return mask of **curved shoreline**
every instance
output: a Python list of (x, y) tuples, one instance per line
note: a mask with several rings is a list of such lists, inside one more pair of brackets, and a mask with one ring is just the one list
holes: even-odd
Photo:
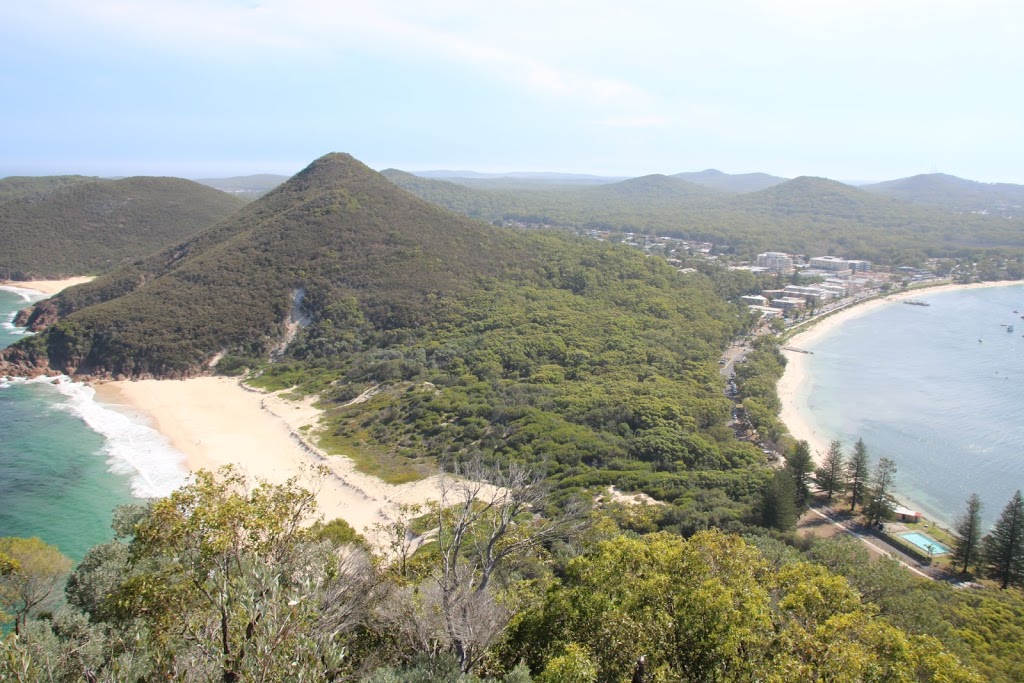
[[(787, 360), (786, 369), (776, 388), (782, 405), (780, 417), (793, 439), (808, 441), (815, 461), (819, 464), (831, 441), (834, 436), (817, 430), (810, 410), (806, 404), (803, 386), (810, 374), (808, 365), (813, 357), (807, 354), (782, 351)], [(916, 289), (888, 296), (868, 300), (823, 319), (800, 332), (790, 339), (790, 344), (804, 348), (811, 347), (825, 336), (835, 331), (845, 322), (861, 317), (890, 303), (897, 303), (915, 298), (919, 295), (973, 289), (1016, 286), (1024, 285), (1024, 280), (975, 283), (964, 285), (948, 284)], [(913, 509), (922, 509), (912, 497), (897, 490), (897, 497), (900, 503)], [(947, 526), (953, 522), (951, 518), (944, 521), (940, 519), (937, 526)], [(926, 515), (927, 519), (935, 521), (935, 516)]]
[[(787, 362), (784, 373), (777, 386), (777, 392), (782, 406), (779, 417), (795, 440), (806, 440), (811, 447), (812, 455), (819, 464), (833, 437), (823, 433), (819, 434), (809, 418), (809, 409), (801, 401), (801, 390), (809, 375), (808, 365), (812, 358), (807, 354), (782, 350)], [(837, 329), (845, 322), (860, 317), (889, 304), (901, 302), (925, 294), (985, 288), (1024, 285), (1024, 280), (963, 284), (945, 284), (914, 289), (864, 301), (810, 323), (807, 327), (790, 338), (787, 345), (806, 348)]]
[(402, 504), (421, 504), (441, 498), (437, 476), (400, 485), (391, 485), (377, 478), (356, 471), (353, 461), (343, 456), (328, 455), (313, 445), (303, 432), (316, 427), (321, 411), (312, 405), (313, 400), (293, 401), (242, 386), (237, 380), (223, 377), (198, 377), (182, 380), (148, 380), (103, 382), (95, 385), (97, 400), (107, 405), (130, 407), (138, 417), (148, 422), (185, 456), (185, 466), (191, 473), (202, 469), (214, 471), (225, 465), (233, 465), (249, 476), (277, 484), (297, 476), (308, 487), (311, 467), (325, 465), (330, 473), (319, 484), (317, 495), (319, 511), (325, 519), (342, 518), (373, 542), (374, 527), (394, 521)]

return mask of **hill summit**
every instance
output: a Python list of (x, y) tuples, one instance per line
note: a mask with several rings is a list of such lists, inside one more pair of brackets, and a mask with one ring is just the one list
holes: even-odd
[[(763, 478), (762, 455), (749, 444), (737, 442), (725, 425), (731, 412), (715, 360), (747, 321), (740, 309), (717, 296), (709, 277), (681, 274), (665, 262), (624, 246), (542, 232), (498, 228), (449, 212), (408, 193), (346, 154), (330, 154), (229, 218), (188, 241), (62, 293), (43, 306), (42, 331), (0, 354), (0, 374), (52, 372), (109, 377), (181, 377), (210, 372), (243, 373), (258, 387), (318, 394), (327, 411), (319, 444), (401, 472), (478, 452), (497, 461), (541, 464), (571, 487), (622, 483), (665, 500), (681, 500), (721, 519), (742, 519)], [(695, 495), (693, 489), (708, 485), (720, 490), (714, 495)], [(349, 402), (369, 389), (376, 393), (363, 404)]]

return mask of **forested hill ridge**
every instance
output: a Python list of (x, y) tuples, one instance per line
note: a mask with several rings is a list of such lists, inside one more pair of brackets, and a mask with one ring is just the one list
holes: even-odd
[(881, 263), (894, 263), (934, 256), (950, 256), (988, 249), (1024, 250), (1024, 218), (957, 213), (938, 207), (915, 204), (823, 178), (799, 177), (755, 191), (742, 193), (718, 191), (674, 177), (659, 177), (679, 183), (651, 182), (655, 176), (590, 187), (563, 187), (556, 189), (479, 189), (390, 170), (383, 173), (398, 185), (445, 207), (494, 222), (511, 222), (644, 233), (710, 241), (749, 255), (773, 249), (797, 253), (849, 253)]
[(58, 189), (82, 183), (94, 182), (100, 180), (96, 177), (76, 175), (64, 175), (60, 176), (11, 176), (0, 179), (0, 202), (27, 196), (41, 196)]
[(674, 174), (673, 177), (696, 184), (716, 189), (730, 192), (743, 193), (763, 190), (786, 181), (788, 179), (763, 173), (730, 174), (714, 169), (708, 169), (698, 172), (686, 172)]
[(932, 206), (955, 212), (982, 212), (1004, 216), (1024, 217), (1024, 185), (1008, 183), (983, 183), (939, 173), (932, 173), (861, 186), (865, 191), (900, 199), (913, 203)]
[(0, 182), (0, 189), (8, 199), (0, 202), (0, 278), (19, 280), (55, 278), (101, 272), (128, 260), (144, 257), (159, 249), (186, 239), (238, 210), (244, 204), (241, 200), (188, 180), (159, 177), (134, 177), (115, 180), (60, 176), (53, 178), (10, 178)]
[[(679, 504), (693, 513), (685, 518), (694, 527), (747, 517), (766, 477), (763, 453), (733, 437), (717, 359), (730, 340), (749, 323), (746, 311), (718, 297), (709, 278), (686, 274), (628, 247), (534, 231), (498, 228), (454, 214), (409, 194), (347, 155), (333, 154), (320, 159), (280, 187), (189, 242), (55, 296), (59, 321), (3, 352), (0, 374), (51, 369), (81, 375), (178, 377), (206, 372), (216, 358), (218, 373), (252, 368), (258, 386), (319, 394), (329, 410), (321, 444), (408, 473), (462, 453), (477, 452), (502, 460), (541, 463), (567, 487), (620, 484)], [(344, 406), (372, 386), (379, 392), (363, 404)], [(286, 349), (289, 318), (301, 323)]]

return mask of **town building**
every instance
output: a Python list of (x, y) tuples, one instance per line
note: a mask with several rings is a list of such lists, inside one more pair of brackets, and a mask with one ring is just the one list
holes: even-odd
[(785, 311), (797, 309), (802, 309), (806, 307), (806, 301), (804, 298), (792, 297), (781, 297), (772, 300), (769, 306)]
[(787, 253), (779, 252), (767, 252), (758, 255), (754, 266), (765, 268), (772, 272), (782, 275), (787, 275), (792, 273), (795, 269), (793, 257)]
[(844, 271), (850, 271), (850, 273), (858, 273), (869, 272), (871, 269), (871, 262), (862, 260), (850, 260), (832, 256), (811, 257), (809, 264), (811, 269), (826, 271), (832, 273), (838, 273)]

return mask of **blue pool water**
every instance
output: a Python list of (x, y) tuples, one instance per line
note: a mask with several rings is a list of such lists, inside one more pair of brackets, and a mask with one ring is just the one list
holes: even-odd
[(932, 555), (940, 555), (948, 553), (949, 549), (936, 540), (920, 532), (914, 532), (903, 534), (901, 538), (911, 543), (919, 548), (923, 551)]

